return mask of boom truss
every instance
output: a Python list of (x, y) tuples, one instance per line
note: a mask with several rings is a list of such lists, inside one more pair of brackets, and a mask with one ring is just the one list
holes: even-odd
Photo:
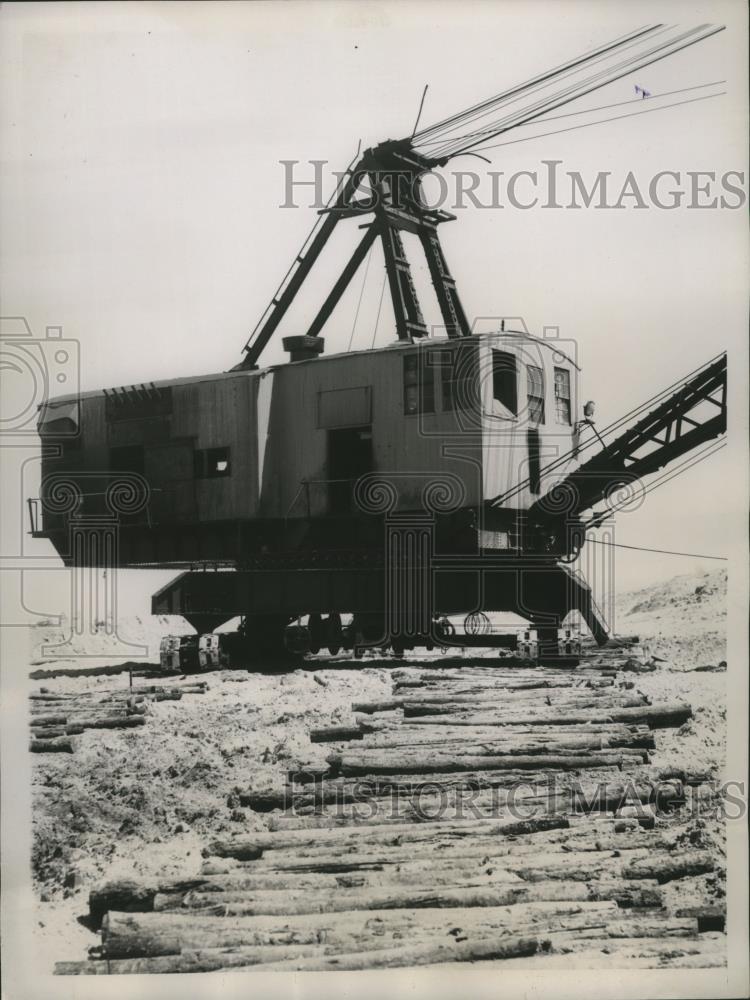
[[(727, 424), (727, 357), (725, 352), (697, 371), (652, 410), (638, 420), (539, 499), (529, 510), (530, 521), (548, 522), (556, 518), (549, 511), (564, 509), (566, 518), (573, 520), (607, 499), (616, 491), (658, 471), (678, 458), (725, 433)], [(608, 509), (604, 514), (594, 514), (585, 527), (596, 527), (609, 513)]]

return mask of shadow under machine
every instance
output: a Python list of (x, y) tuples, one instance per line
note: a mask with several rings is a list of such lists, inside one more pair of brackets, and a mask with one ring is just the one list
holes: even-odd
[[(254, 331), (241, 362), (229, 372), (111, 389), (50, 400), (39, 410), (43, 451), (41, 496), (30, 502), (33, 535), (49, 538), (66, 565), (173, 568), (182, 572), (152, 598), (152, 613), (182, 615), (199, 633), (194, 639), (166, 639), (162, 651), (177, 664), (188, 645), (208, 663), (269, 658), (286, 648), (298, 652), (390, 645), (396, 651), (439, 643), (516, 648), (516, 634), (480, 634), (486, 612), (515, 612), (531, 624), (541, 657), (558, 655), (558, 631), (570, 611), (578, 612), (600, 644), (610, 636), (586, 582), (573, 567), (590, 530), (608, 518), (620, 493), (726, 431), (726, 355), (720, 355), (599, 433), (583, 403), (577, 362), (557, 340), (532, 337), (521, 327), (473, 333), (441, 246), (439, 228), (454, 217), (425, 203), (421, 180), (450, 159), (700, 40), (719, 29), (696, 29), (676, 34), (657, 24), (610, 43), (406, 139), (382, 142), (361, 154), (347, 171)], [(356, 273), (378, 245), (383, 256), (397, 339), (387, 347), (324, 356), (323, 329)], [(360, 228), (359, 243), (311, 322), (283, 339), (289, 362), (261, 368), (263, 354), (336, 227)], [(422, 248), (443, 321), (439, 337), (427, 330), (403, 236)], [(102, 545), (96, 524), (116, 517), (114, 543)], [(239, 615), (240, 631), (218, 638), (213, 631)], [(458, 634), (447, 618), (464, 615), (468, 628)]]

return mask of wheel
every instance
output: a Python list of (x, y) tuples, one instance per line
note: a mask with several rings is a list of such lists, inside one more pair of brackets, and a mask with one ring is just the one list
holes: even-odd
[(326, 626), (318, 613), (309, 615), (308, 628), (310, 639), (310, 648), (309, 650), (311, 654), (318, 654), (320, 650), (326, 643)]
[(341, 617), (337, 612), (332, 612), (326, 620), (324, 626), (325, 638), (324, 645), (326, 645), (331, 655), (335, 655), (340, 651), (342, 643), (342, 636)]

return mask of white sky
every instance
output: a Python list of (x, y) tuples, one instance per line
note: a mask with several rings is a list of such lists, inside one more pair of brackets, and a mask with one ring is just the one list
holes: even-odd
[[(634, 82), (655, 93), (725, 79), (726, 97), (496, 150), (490, 169), (513, 173), (554, 157), (590, 179), (604, 169), (623, 179), (630, 169), (646, 182), (656, 170), (747, 170), (746, 12), (743, 4), (555, 2), (207, 4), (158, 3), (10, 4), (0, 12), (2, 188), (0, 313), (26, 316), (36, 334), (55, 324), (80, 341), (82, 389), (227, 369), (239, 360), (242, 346), (315, 218), (311, 209), (282, 210), (282, 159), (326, 159), (342, 170), (358, 146), (410, 133), (425, 82), (429, 85), (422, 126), (648, 22), (726, 23), (729, 30), (587, 98), (588, 107), (632, 98)], [(747, 209), (640, 211), (465, 210), (440, 232), (468, 314), (522, 316), (533, 333), (551, 324), (578, 344), (584, 398), (596, 399), (599, 424), (606, 424), (724, 348), (729, 348), (733, 401), (746, 394)], [(736, 546), (745, 507), (744, 407), (736, 407), (737, 443), (650, 496), (641, 511), (620, 519), (617, 537), (630, 544), (723, 555)], [(701, 561), (623, 552), (617, 554), (619, 585), (625, 588), (696, 568)], [(382, 261), (372, 259), (354, 346), (369, 345), (382, 279)], [(347, 347), (362, 276), (354, 281), (325, 335), (329, 351)], [(355, 223), (341, 234), (311, 291), (311, 309), (323, 294), (358, 235)], [(391, 314), (383, 312), (378, 343), (392, 339)], [(304, 332), (293, 316), (283, 333)], [(480, 161), (466, 159), (455, 166), (482, 169)], [(267, 360), (281, 360), (280, 338)], [(425, 267), (415, 269), (422, 288)]]

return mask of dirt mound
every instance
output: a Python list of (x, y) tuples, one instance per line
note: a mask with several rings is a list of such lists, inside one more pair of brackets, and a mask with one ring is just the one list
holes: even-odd
[(616, 631), (637, 634), (642, 638), (644, 651), (665, 660), (665, 668), (675, 670), (692, 670), (698, 667), (719, 667), (726, 658), (727, 570), (719, 569), (712, 572), (700, 572), (682, 575), (665, 582), (636, 591), (622, 594), (617, 600), (616, 615)]
[(697, 604), (715, 610), (721, 610), (725, 608), (727, 593), (727, 571), (723, 568), (712, 573), (708, 572), (681, 575), (670, 580), (638, 591), (623, 594), (617, 603), (624, 607), (632, 604), (626, 615), (642, 614), (673, 609), (692, 610)]

